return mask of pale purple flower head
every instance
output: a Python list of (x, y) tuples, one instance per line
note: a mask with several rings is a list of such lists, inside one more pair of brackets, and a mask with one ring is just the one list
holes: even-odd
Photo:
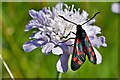
[[(46, 55), (50, 53), (51, 52), (55, 55), (59, 55), (60, 57), (56, 65), (57, 69), (57, 71), (62, 72), (66, 72), (68, 69), (68, 60), (71, 53), (72, 55), (73, 50), (73, 46), (72, 45), (74, 42), (74, 40), (69, 40), (65, 42), (64, 41), (71, 37), (75, 37), (75, 35), (73, 34), (71, 34), (67, 37), (69, 38), (62, 38), (68, 35), (70, 31), (75, 32), (76, 32), (76, 25), (73, 24), (64, 20), (60, 17), (58, 15), (64, 16), (66, 19), (70, 20), (75, 23), (77, 24), (81, 24), (85, 22), (88, 18), (88, 14), (87, 12), (83, 10), (81, 14), (80, 11), (80, 9), (76, 10), (72, 4), (72, 7), (71, 7), (66, 4), (60, 3), (58, 3), (55, 7), (53, 7), (51, 11), (49, 7), (48, 8), (44, 8), (41, 10), (40, 11), (30, 10), (29, 13), (32, 18), (26, 26), (25, 32), (26, 31), (28, 31), (34, 28), (38, 29), (33, 33), (33, 35), (29, 37), (30, 41), (24, 43), (23, 48), (25, 52), (30, 52), (35, 49), (39, 47), (43, 48), (42, 49), (42, 52), (46, 54)], [(97, 37), (97, 34), (101, 34), (101, 30), (98, 26), (92, 25), (91, 24), (95, 22), (95, 19), (92, 20), (81, 27), (86, 31), (86, 32), (93, 47), (95, 46), (99, 48), (101, 46), (105, 46), (106, 48), (107, 44), (105, 42), (105, 38), (106, 37), (102, 36)], [(97, 63), (97, 64), (101, 63), (102, 59), (102, 58), (98, 51), (94, 48), (94, 50), (98, 60)], [(62, 7), (64, 6), (65, 8)]]
[(120, 14), (120, 2), (114, 2), (113, 4), (112, 2), (111, 9), (114, 14), (115, 13)]

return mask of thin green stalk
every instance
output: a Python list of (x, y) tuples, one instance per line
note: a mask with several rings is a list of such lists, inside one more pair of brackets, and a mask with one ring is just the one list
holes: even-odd
[(59, 72), (57, 72), (57, 75), (56, 80), (60, 80), (61, 78), (61, 73)]
[(6, 63), (3, 59), (0, 53), (0, 59), (2, 60), (3, 64), (5, 67), (8, 73), (13, 80), (15, 80), (13, 75), (11, 71)]

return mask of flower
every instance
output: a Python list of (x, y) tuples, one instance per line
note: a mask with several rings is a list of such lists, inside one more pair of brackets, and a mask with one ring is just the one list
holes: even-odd
[(112, 3), (111, 8), (112, 12), (115, 13), (120, 14), (120, 9), (119, 11), (120, 6), (120, 2), (116, 3), (118, 2), (114, 3), (116, 2)]
[[(71, 31), (74, 32), (76, 31), (76, 25), (73, 24), (64, 20), (60, 17), (57, 15), (60, 15), (73, 22), (77, 24), (81, 24), (85, 22), (88, 18), (88, 14), (87, 12), (83, 10), (81, 14), (80, 12), (80, 8), (79, 7), (77, 11), (74, 7), (74, 5), (71, 7), (66, 4), (60, 3), (57, 4), (57, 5), (50, 10), (49, 6), (47, 9), (46, 7), (39, 11), (31, 10), (30, 9), (29, 13), (32, 18), (26, 26), (25, 32), (26, 31), (28, 31), (34, 28), (38, 29), (33, 33), (33, 35), (29, 37), (30, 41), (23, 44), (23, 48), (25, 52), (30, 52), (35, 49), (39, 47), (43, 48), (42, 49), (42, 52), (46, 54), (47, 55), (51, 52), (55, 55), (59, 55), (60, 57), (56, 65), (57, 69), (57, 71), (62, 72), (66, 72), (68, 69), (68, 60), (71, 53), (72, 55), (73, 49), (74, 39), (67, 40), (68, 39), (72, 37), (73, 37), (77, 36), (71, 33), (68, 37), (66, 37)], [(95, 22), (95, 19), (93, 19), (81, 27), (86, 31), (86, 32), (93, 47), (95, 46), (99, 48), (101, 46), (102, 46), (106, 47), (107, 45), (105, 42), (105, 37), (103, 36), (97, 37), (97, 34), (101, 34), (101, 30), (98, 26), (92, 25), (91, 24)], [(100, 64), (102, 60), (102, 58), (98, 51), (94, 48), (95, 53), (98, 60), (97, 59), (97, 64)], [(65, 41), (66, 39), (67, 41)], [(63, 8), (64, 7), (66, 8)]]

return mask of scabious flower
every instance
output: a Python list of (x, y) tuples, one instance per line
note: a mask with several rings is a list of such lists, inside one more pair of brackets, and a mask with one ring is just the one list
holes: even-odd
[[(35, 49), (39, 47), (43, 48), (42, 49), (42, 52), (46, 54), (47, 55), (51, 52), (55, 55), (59, 55), (60, 57), (56, 65), (58, 73), (59, 72), (66, 72), (68, 69), (68, 60), (71, 53), (72, 55), (73, 49), (74, 39), (71, 39), (67, 41), (64, 41), (68, 39), (68, 38), (75, 37), (75, 35), (71, 33), (66, 39), (65, 35), (66, 36), (71, 32), (69, 31), (76, 32), (76, 25), (73, 24), (64, 20), (60, 17), (58, 15), (64, 16), (67, 19), (77, 24), (81, 24), (85, 22), (88, 18), (88, 14), (87, 12), (83, 10), (81, 14), (80, 12), (80, 8), (79, 7), (77, 11), (74, 7), (74, 5), (71, 7), (66, 4), (60, 3), (57, 4), (57, 5), (50, 10), (49, 6), (47, 9), (46, 7), (39, 11), (31, 10), (30, 9), (29, 13), (32, 18), (26, 26), (26, 27), (25, 31), (28, 31), (34, 28), (38, 29), (35, 31), (34, 31), (33, 35), (29, 37), (30, 41), (23, 44), (23, 48), (25, 52), (30, 52)], [(105, 38), (106, 37), (102, 36), (97, 37), (97, 34), (101, 34), (101, 30), (98, 26), (92, 25), (91, 24), (95, 22), (95, 19), (93, 19), (81, 27), (86, 31), (86, 32), (93, 47), (95, 46), (99, 48), (101, 46), (102, 46), (106, 47), (107, 45), (105, 42)], [(98, 60), (97, 59), (97, 64), (101, 63), (102, 59), (102, 58), (98, 51), (94, 48), (94, 50)]]
[(112, 3), (111, 8), (112, 12), (115, 13), (120, 14), (120, 2), (116, 3), (118, 2), (114, 3), (116, 2)]

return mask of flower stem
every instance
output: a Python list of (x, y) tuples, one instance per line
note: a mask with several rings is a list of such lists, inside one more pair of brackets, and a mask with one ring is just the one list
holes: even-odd
[(57, 75), (56, 80), (60, 80), (61, 77), (61, 73), (59, 72), (57, 72)]

